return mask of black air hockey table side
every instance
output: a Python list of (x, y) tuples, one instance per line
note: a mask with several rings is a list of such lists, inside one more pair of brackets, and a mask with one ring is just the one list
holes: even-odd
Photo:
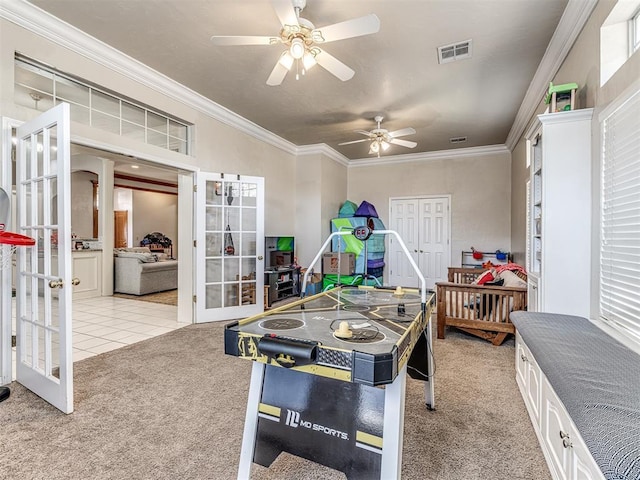
[[(432, 340), (429, 322), (434, 295), (427, 296), (425, 281), (400, 238), (393, 231), (379, 231), (375, 233), (395, 235), (422, 283), (421, 290), (407, 290), (399, 293), (393, 289), (340, 287), (229, 325), (225, 330), (225, 353), (253, 360), (238, 478), (249, 478), (253, 462), (269, 466), (281, 452), (288, 452), (344, 472), (349, 479), (399, 479), (401, 469), (406, 380), (407, 370), (421, 342), (423, 362), (420, 379), (425, 380), (425, 395), (427, 406), (434, 408), (433, 383)], [(353, 336), (373, 341), (360, 343), (336, 336), (336, 328), (345, 322)], [(313, 262), (313, 267), (333, 237), (352, 232), (335, 232), (327, 240)], [(302, 284), (305, 291), (307, 278), (306, 274)]]

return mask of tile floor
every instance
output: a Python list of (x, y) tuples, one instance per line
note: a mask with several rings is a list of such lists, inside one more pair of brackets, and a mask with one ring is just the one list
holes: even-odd
[[(181, 328), (189, 324), (177, 321), (177, 307), (174, 306), (113, 297), (100, 297), (73, 301), (73, 362), (77, 361), (109, 351)], [(13, 374), (15, 379), (15, 349), (14, 347)], [(14, 300), (13, 317), (15, 323), (15, 302)]]

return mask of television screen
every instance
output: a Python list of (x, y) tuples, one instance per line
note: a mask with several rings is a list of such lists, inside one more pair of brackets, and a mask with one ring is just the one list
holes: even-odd
[(272, 236), (270, 237), (265, 237), (265, 269), (267, 270), (279, 267), (288, 267), (294, 263), (294, 236)]

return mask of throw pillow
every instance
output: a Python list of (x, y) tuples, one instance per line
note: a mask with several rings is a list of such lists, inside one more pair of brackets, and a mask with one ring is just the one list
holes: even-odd
[(502, 279), (505, 287), (527, 287), (527, 282), (523, 280), (510, 270), (505, 270), (499, 273), (498, 278)]
[(494, 281), (495, 279), (494, 271), (491, 269), (484, 272), (477, 277), (472, 284), (483, 285), (488, 282)]

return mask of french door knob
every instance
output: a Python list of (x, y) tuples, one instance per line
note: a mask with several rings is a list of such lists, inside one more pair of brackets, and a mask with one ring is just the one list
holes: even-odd
[(256, 258), (259, 260), (263, 260), (263, 256), (261, 255), (260, 255)]
[(62, 279), (58, 279), (57, 281), (55, 280), (50, 280), (49, 283), (49, 287), (53, 289), (56, 288), (63, 288), (64, 283)]
[(71, 283), (75, 286), (80, 284), (81, 283), (79, 278), (75, 277), (73, 278)]

